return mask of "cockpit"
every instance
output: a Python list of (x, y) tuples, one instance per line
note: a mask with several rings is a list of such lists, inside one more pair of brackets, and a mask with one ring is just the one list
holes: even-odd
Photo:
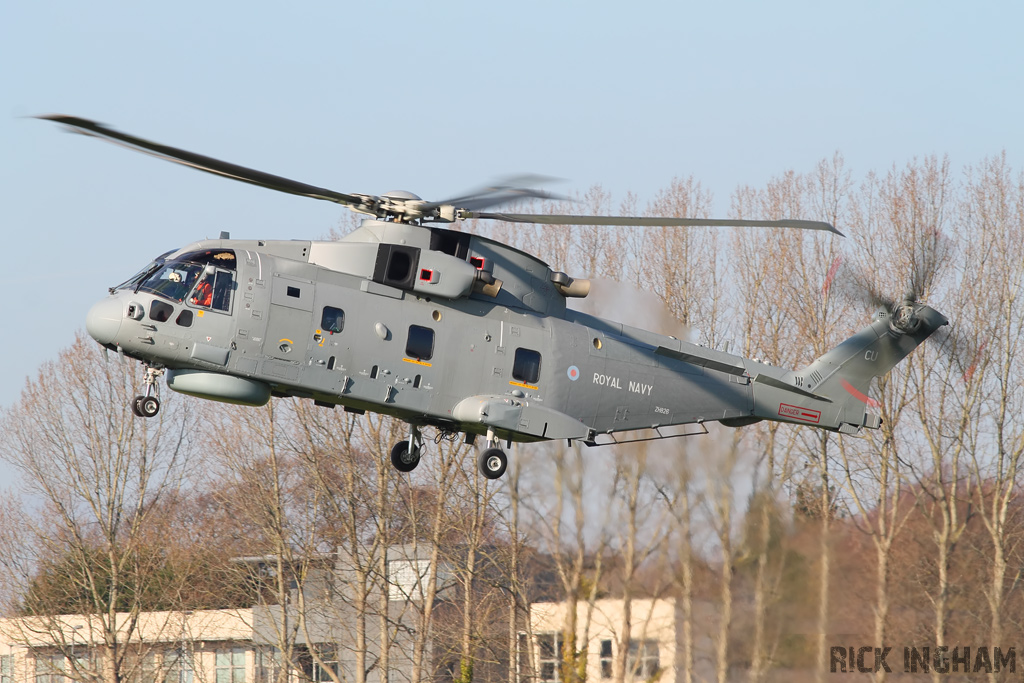
[(215, 249), (189, 252), (168, 260), (167, 256), (178, 250), (163, 254), (134, 276), (113, 289), (149, 293), (176, 303), (186, 302), (194, 306), (227, 312), (230, 308), (230, 301), (236, 266), (236, 256), (232, 250)]

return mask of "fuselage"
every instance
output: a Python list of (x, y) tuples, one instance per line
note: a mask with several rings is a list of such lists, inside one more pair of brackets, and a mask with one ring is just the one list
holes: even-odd
[[(96, 305), (89, 315), (88, 330), (100, 343), (139, 359), (168, 369), (171, 388), (209, 398), (260, 405), (270, 395), (307, 397), (321, 404), (391, 414), (410, 422), (470, 433), (493, 431), (506, 440), (593, 439), (595, 434), (749, 416), (753, 407), (750, 372), (724, 372), (664, 355), (664, 349), (686, 352), (693, 344), (569, 310), (550, 280), (552, 271), (538, 259), (475, 235), (453, 259), (489, 268), (502, 289), (488, 291), (469, 280), (460, 285), (461, 266), (416, 252), (412, 287), (406, 278), (396, 287), (377, 274), (390, 268), (357, 255), (366, 242), (332, 248), (330, 243), (217, 240), (199, 242), (163, 256)], [(455, 297), (431, 295), (431, 283), (468, 290)], [(716, 351), (722, 363), (742, 367), (753, 362)], [(387, 247), (372, 243), (372, 252)]]

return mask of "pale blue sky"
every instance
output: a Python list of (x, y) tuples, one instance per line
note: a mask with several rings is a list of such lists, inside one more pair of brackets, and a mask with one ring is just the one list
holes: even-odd
[(332, 204), (270, 192), (177, 167), (23, 117), (53, 111), (92, 118), (148, 138), (341, 191), (375, 193), (402, 188), (436, 200), (505, 173), (533, 172), (566, 178), (565, 193), (600, 182), (619, 199), (630, 189), (645, 198), (677, 176), (693, 175), (714, 192), (719, 212), (728, 211), (730, 192), (741, 183), (757, 186), (785, 170), (810, 171), (818, 161), (840, 150), (856, 178), (929, 153), (948, 154), (957, 168), (1005, 150), (1015, 169), (1024, 161), (1024, 103), (1022, 94), (1024, 5), (1018, 3), (864, 2), (689, 3), (685, 2), (450, 2), (276, 3), (261, 2), (7, 2), (0, 3), (0, 217), (6, 259), (1, 275), (3, 334), (0, 338), (0, 406), (15, 401), (27, 375), (71, 341), (90, 305), (160, 252), (227, 230), (239, 238), (317, 238), (336, 226), (344, 210)]

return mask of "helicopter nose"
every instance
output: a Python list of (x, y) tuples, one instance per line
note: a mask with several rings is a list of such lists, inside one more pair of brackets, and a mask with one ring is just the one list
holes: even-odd
[(116, 297), (108, 297), (96, 303), (90, 310), (86, 318), (86, 328), (89, 335), (102, 345), (111, 344), (116, 338), (119, 331), (124, 314), (122, 301)]

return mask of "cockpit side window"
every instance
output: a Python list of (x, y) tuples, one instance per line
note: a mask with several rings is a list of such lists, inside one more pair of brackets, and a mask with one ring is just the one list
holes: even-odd
[(226, 312), (230, 310), (230, 303), (234, 280), (232, 272), (217, 270), (211, 273), (204, 273), (198, 283), (189, 300), (192, 305)]
[(213, 283), (211, 275), (204, 275), (200, 280), (190, 299), (190, 303), (194, 305), (207, 308), (211, 306), (213, 297)]
[(222, 270), (218, 270), (215, 275), (215, 279), (213, 288), (212, 309), (228, 312), (230, 308), (230, 301), (233, 282), (233, 277), (232, 273)]

